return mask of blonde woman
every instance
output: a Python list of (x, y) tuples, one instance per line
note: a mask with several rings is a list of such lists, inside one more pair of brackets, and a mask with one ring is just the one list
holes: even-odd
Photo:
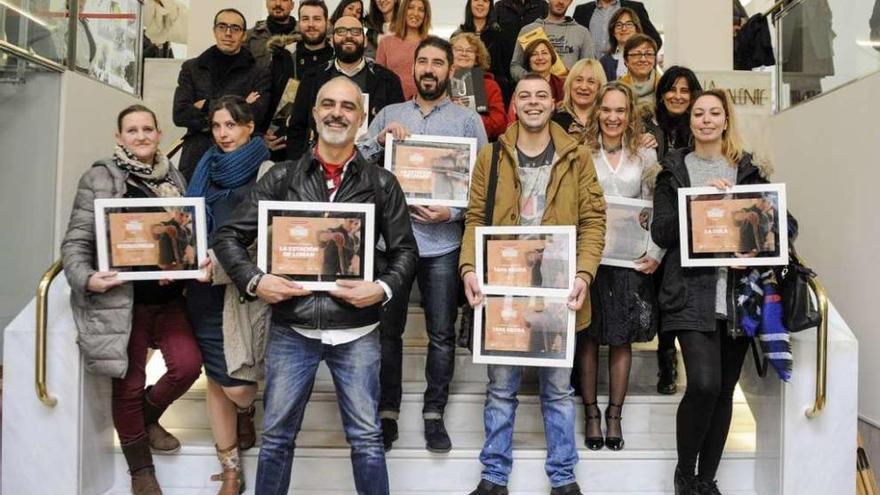
[[(454, 59), (452, 70), (453, 75), (458, 71), (480, 67), (484, 72), (483, 82), (487, 103), (487, 109), (480, 113), (489, 141), (493, 141), (503, 134), (507, 127), (507, 122), (502, 91), (493, 74), (490, 70), (490, 57), (487, 49), (477, 34), (466, 32), (462, 32), (453, 36), (450, 41), (452, 46)], [(457, 102), (456, 95), (452, 94), (453, 100)]]
[[(687, 376), (686, 391), (678, 409), (676, 430), (678, 457), (674, 478), (675, 494), (720, 494), (715, 478), (721, 459), (731, 420), (733, 395), (748, 347), (748, 339), (735, 337), (730, 330), (736, 328), (737, 314), (728, 293), (733, 290), (734, 281), (742, 272), (736, 269), (686, 268), (680, 264), (678, 189), (684, 187), (711, 186), (723, 191), (734, 185), (768, 183), (767, 172), (753, 162), (752, 155), (744, 151), (739, 135), (732, 103), (724, 89), (712, 89), (704, 92), (694, 100), (690, 116), (694, 148), (670, 150), (661, 163), (663, 168), (657, 179), (654, 201), (653, 241), (667, 250), (658, 298), (663, 332), (674, 332), (682, 349)], [(790, 236), (796, 231), (796, 222), (789, 216)]]
[(581, 59), (573, 65), (564, 83), (563, 101), (560, 110), (555, 113), (553, 121), (563, 127), (568, 133), (584, 136), (591, 111), (595, 103), (599, 90), (607, 81), (601, 65), (596, 59)]
[[(657, 306), (652, 274), (658, 267), (664, 252), (651, 242), (647, 253), (637, 260), (635, 269), (601, 265), (591, 286), (592, 324), (578, 335), (577, 352), (580, 383), (586, 418), (586, 446), (592, 450), (598, 450), (605, 446), (612, 450), (621, 450), (624, 446), (621, 422), (623, 404), (626, 396), (632, 357), (631, 343), (651, 341), (656, 334), (658, 322)], [(646, 169), (657, 163), (655, 151), (641, 144), (642, 122), (635, 103), (635, 95), (630, 87), (619, 82), (610, 82), (599, 90), (586, 131), (586, 143), (592, 154), (597, 176), (607, 197), (651, 199), (651, 192), (644, 178)], [(603, 439), (597, 398), (598, 351), (600, 345), (609, 345), (609, 369), (610, 385), (609, 402), (605, 412), (606, 431)]]
[(376, 56), (376, 62), (386, 67), (397, 74), (401, 81), (405, 99), (409, 101), (416, 93), (416, 83), (413, 76), (414, 57), (416, 49), (420, 42), (427, 37), (431, 29), (431, 8), (429, 0), (401, 0), (392, 28), (393, 34), (381, 38), (378, 45)]

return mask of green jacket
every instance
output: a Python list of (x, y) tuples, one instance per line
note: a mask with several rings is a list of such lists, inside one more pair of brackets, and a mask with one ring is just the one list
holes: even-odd
[[(545, 206), (541, 224), (563, 226), (572, 225), (577, 227), (577, 255), (576, 266), (577, 276), (590, 284), (594, 278), (604, 250), (605, 230), (605, 203), (603, 190), (598, 181), (590, 152), (555, 123), (551, 123), (550, 131), (556, 153), (547, 192)], [(493, 147), (487, 145), (480, 150), (471, 180), (468, 209), (465, 218), (465, 231), (462, 243), (459, 269), (462, 275), (475, 269), (475, 227), (488, 225), (503, 226), (520, 226), (521, 183), (517, 172), (518, 157), (516, 147), (519, 124), (514, 124), (499, 139), (501, 146), (499, 154), (498, 175), (493, 218), (488, 221), (484, 218)], [(591, 317), (590, 295), (588, 290), (584, 306), (577, 312), (576, 327), (579, 332), (589, 325)]]

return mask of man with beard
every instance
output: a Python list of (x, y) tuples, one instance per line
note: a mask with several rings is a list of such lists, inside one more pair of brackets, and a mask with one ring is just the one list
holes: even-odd
[(400, 80), (396, 74), (372, 60), (364, 57), (365, 39), (363, 24), (358, 18), (343, 15), (335, 24), (332, 33), (332, 39), (336, 58), (309, 72), (308, 77), (304, 77), (297, 92), (287, 133), (287, 158), (297, 160), (316, 139), (316, 131), (314, 119), (308, 109), (314, 106), (318, 90), (324, 83), (338, 76), (348, 76), (365, 93), (369, 95), (368, 122), (372, 122), (376, 114), (388, 105), (404, 101), (403, 93)]
[[(268, 49), (272, 55), (269, 65), (272, 81), (272, 96), (265, 126), (267, 130), (265, 140), (272, 153), (272, 160), (282, 161), (286, 155), (287, 130), (291, 107), (278, 114), (278, 107), (290, 80), (302, 81), (309, 70), (321, 66), (334, 56), (333, 48), (327, 41), (328, 13), (327, 7), (323, 0), (301, 0), (299, 10), (299, 21), (297, 25), (297, 33), (289, 35), (275, 35), (268, 42)], [(305, 114), (311, 113), (306, 109)]]
[[(389, 485), (378, 414), (380, 359), (381, 351), (378, 327), (383, 301), (406, 300), (418, 256), (404, 195), (393, 174), (366, 161), (354, 146), (355, 134), (365, 118), (360, 89), (346, 77), (337, 77), (321, 87), (313, 113), (320, 131), (317, 146), (298, 161), (276, 165), (258, 181), (248, 199), (236, 209), (229, 221), (216, 232), (213, 248), (222, 265), (243, 294), (258, 297), (272, 305), (272, 324), (268, 331), (265, 362), (264, 426), (254, 492), (266, 495), (288, 494), (297, 437), (320, 361), (325, 361), (333, 378), (347, 440), (350, 444), (355, 489), (346, 491), (366, 495), (389, 495)], [(314, 293), (285, 278), (262, 272), (250, 258), (247, 247), (258, 237), (258, 202), (265, 201), (354, 202), (375, 205), (375, 236), (384, 238), (389, 262), (375, 271), (375, 282), (360, 280), (337, 280), (337, 290)]]
[[(461, 242), (463, 209), (440, 206), (414, 206), (410, 208), (420, 255), (417, 274), (429, 339), (426, 369), (427, 388), (424, 394), (423, 416), (427, 449), (433, 452), (449, 452), (451, 443), (443, 421), (450, 383), (454, 369), (455, 345), (455, 322), (458, 312), (460, 285), (457, 268)], [(368, 139), (359, 145), (365, 156), (376, 156), (382, 152), (389, 134), (401, 141), (411, 134), (468, 137), (476, 138), (478, 148), (488, 143), (481, 117), (472, 110), (453, 103), (447, 95), (453, 55), (449, 42), (430, 35), (417, 46), (414, 58), (413, 76), (417, 87), (417, 94), (413, 100), (387, 106), (377, 114), (370, 126)], [(407, 316), (408, 298), (395, 298), (387, 307), (382, 317), (382, 395), (380, 405), (385, 446), (390, 449), (396, 437), (402, 390), (402, 336)], [(377, 256), (377, 264), (381, 265), (383, 256)]]
[(271, 57), (267, 44), (270, 38), (277, 35), (289, 35), (295, 32), (298, 20), (290, 15), (294, 7), (294, 0), (266, 0), (266, 5), (268, 16), (266, 20), (258, 21), (253, 28), (247, 31), (246, 45), (259, 65), (268, 67)]
[(242, 96), (251, 105), (258, 132), (266, 130), (263, 124), (270, 101), (270, 76), (265, 68), (258, 65), (249, 50), (243, 46), (247, 27), (244, 15), (235, 9), (227, 8), (219, 11), (214, 18), (213, 29), (216, 45), (206, 50), (197, 57), (186, 61), (182, 65), (173, 99), (173, 121), (176, 126), (186, 128), (178, 169), (189, 182), (199, 160), (213, 143), (208, 113), (212, 101), (226, 95)]
[[(591, 315), (589, 286), (595, 276), (604, 246), (605, 230), (605, 200), (589, 152), (561, 127), (550, 121), (555, 105), (549, 83), (540, 74), (530, 73), (519, 80), (512, 98), (518, 119), (492, 147), (481, 149), (472, 177), (459, 270), (463, 278), (465, 295), (472, 306), (480, 304), (483, 298), (475, 269), (475, 228), (481, 226), (504, 225), (508, 226), (577, 225), (576, 272), (567, 307), (576, 312), (576, 331), (589, 327)], [(513, 435), (518, 393), (523, 371), (521, 366), (489, 365), (484, 417), (485, 442), (479, 458), (483, 465), (482, 479), (471, 495), (508, 495), (507, 486), (513, 463)], [(546, 471), (552, 487), (550, 495), (581, 495), (574, 472), (578, 457), (575, 436), (575, 407), (570, 379), (571, 368), (541, 367), (538, 371), (541, 405), (547, 446)], [(542, 330), (550, 333), (550, 326), (563, 324), (532, 314), (529, 324), (542, 326)], [(493, 150), (497, 152), (496, 173), (492, 173)], [(494, 198), (487, 198), (487, 192), (493, 189), (490, 180), (494, 182)], [(546, 341), (557, 347), (552, 332)], [(493, 213), (486, 219), (487, 209)]]

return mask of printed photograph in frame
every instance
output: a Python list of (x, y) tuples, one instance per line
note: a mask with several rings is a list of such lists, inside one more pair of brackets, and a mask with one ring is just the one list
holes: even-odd
[(337, 289), (336, 279), (373, 281), (375, 208), (373, 204), (265, 201), (260, 201), (258, 205), (258, 245), (257, 265), (264, 272), (286, 277), (309, 290), (326, 291)]
[[(713, 187), (683, 188), (678, 189), (679, 215), (679, 227), (682, 266), (775, 266), (788, 264), (788, 229), (785, 184), (739, 185), (722, 192)], [(749, 254), (744, 257), (737, 254)]]
[(484, 303), (474, 308), (474, 346), (473, 359), (475, 363), (552, 367), (571, 367), (573, 363), (575, 342), (575, 312), (568, 308), (568, 294), (549, 297), (539, 296), (490, 295), (486, 293)]
[(408, 205), (440, 205), (452, 207), (467, 207), (470, 181), (477, 154), (477, 140), (473, 138), (421, 135), (413, 135), (404, 140), (395, 140), (390, 134), (386, 139), (386, 146), (384, 167), (396, 176), (405, 194)]
[(653, 201), (606, 195), (606, 227), (605, 244), (601, 264), (627, 268), (636, 268), (635, 261), (646, 254), (651, 239), (650, 228), (653, 212)]
[(117, 271), (119, 280), (194, 279), (205, 275), (199, 266), (207, 257), (206, 215), (203, 198), (110, 198), (96, 199), (94, 203), (96, 234), (96, 245), (99, 271)]

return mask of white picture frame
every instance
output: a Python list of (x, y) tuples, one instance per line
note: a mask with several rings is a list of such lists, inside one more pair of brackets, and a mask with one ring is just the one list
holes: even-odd
[[(339, 214), (351, 213), (358, 215), (352, 218), (362, 219), (359, 229), (359, 244), (357, 252), (361, 275), (353, 277), (340, 277), (336, 275), (299, 276), (283, 275), (308, 290), (317, 291), (328, 291), (340, 288), (334, 280), (341, 278), (356, 280), (373, 281), (375, 238), (375, 205), (363, 203), (299, 202), (281, 201), (259, 201), (258, 206), (257, 266), (265, 273), (270, 273), (271, 252), (274, 248), (270, 239), (270, 222), (273, 212), (295, 213), (302, 212), (304, 216), (280, 215), (306, 219), (347, 218)], [(312, 246), (308, 248), (314, 251), (316, 247)], [(320, 280), (326, 277), (333, 280)]]
[(358, 130), (355, 140), (356, 142), (360, 142), (368, 137), (369, 128), (370, 112), (369, 110), (370, 96), (368, 93), (361, 93), (362, 97), (362, 106), (365, 116), (364, 120)]
[[(112, 212), (108, 210), (126, 209), (141, 210), (191, 208), (193, 212), (189, 219), (194, 225), (192, 230), (193, 250), (195, 258), (194, 266), (199, 267), (207, 258), (207, 241), (206, 216), (204, 198), (176, 197), (172, 198), (102, 198), (94, 200), (96, 246), (99, 271), (116, 271), (118, 279), (128, 281), (170, 279), (174, 280), (199, 278), (206, 275), (206, 271), (200, 268), (179, 270), (126, 270), (125, 266), (114, 264), (112, 250), (118, 246), (111, 238), (111, 229), (115, 223), (112, 219), (108, 221), (108, 215), (138, 215), (164, 213), (153, 211)], [(148, 251), (159, 250), (158, 241), (156, 246), (146, 246)], [(146, 264), (142, 265), (126, 265), (147, 267), (155, 265)], [(142, 224), (137, 230), (143, 230)]]
[[(575, 350), (575, 330), (576, 312), (567, 307), (568, 295), (550, 297), (534, 296), (493, 295), (485, 294), (484, 302), (474, 308), (473, 363), (519, 366), (572, 368)], [(532, 349), (521, 351), (503, 351), (487, 349), (484, 343), (486, 331), (487, 312), (497, 299), (503, 299), (505, 304), (508, 300), (524, 300), (528, 304), (536, 300), (543, 300), (546, 309), (549, 300), (553, 303), (557, 317), (565, 318), (564, 327), (564, 338), (560, 335), (560, 342), (564, 347), (563, 352), (552, 353), (555, 357), (541, 357), (542, 352), (536, 352)], [(535, 329), (518, 328), (515, 326), (504, 329), (526, 333), (525, 337), (531, 344), (532, 336), (530, 332)]]
[[(785, 183), (734, 186), (724, 191), (712, 187), (678, 188), (679, 234), (681, 253), (681, 266), (686, 267), (739, 266), (779, 266), (788, 264), (789, 252), (787, 205)], [(760, 253), (754, 257), (736, 257), (736, 250), (708, 253), (705, 247), (710, 245), (712, 235), (733, 238), (732, 228), (739, 228), (740, 245), (761, 244)], [(734, 219), (734, 213), (755, 214), (743, 221)], [(750, 242), (744, 233), (750, 227), (754, 234)], [(762, 197), (765, 202), (745, 208), (751, 201), (757, 201)], [(766, 233), (762, 233), (763, 226), (757, 226), (763, 223), (769, 224)], [(692, 219), (692, 209), (698, 210), (699, 217)], [(722, 203), (735, 201), (726, 206)], [(711, 221), (702, 219), (711, 216)], [(694, 204), (705, 201), (702, 205)]]
[[(642, 256), (646, 253), (651, 241), (650, 225), (653, 215), (653, 202), (648, 200), (606, 195), (606, 229), (605, 246), (600, 264), (604, 265), (634, 269), (636, 268), (635, 260)], [(644, 233), (645, 237), (643, 244), (629, 246), (630, 250), (626, 248), (615, 249), (614, 232), (625, 229), (627, 234), (632, 234), (641, 223), (641, 217), (636, 221), (631, 221), (631, 216), (626, 214), (630, 211), (643, 211), (647, 208), (648, 212), (645, 226), (640, 227), (646, 228)], [(640, 250), (641, 254), (632, 259), (628, 256), (623, 256), (622, 250), (632, 253)]]
[[(478, 151), (476, 138), (428, 135), (411, 135), (404, 141), (396, 140), (389, 134), (386, 139), (384, 168), (392, 172), (398, 179), (404, 192), (408, 204), (429, 206), (436, 205), (464, 208), (468, 206), (470, 182)], [(397, 164), (397, 151), (401, 148), (420, 148), (437, 150), (445, 148), (457, 152), (458, 158), (454, 162), (459, 162), (466, 157), (467, 167), (462, 166), (457, 163), (454, 171), (445, 174), (446, 180), (440, 183), (435, 182), (433, 169), (429, 167), (410, 167), (410, 173), (421, 175), (417, 177), (405, 177)], [(443, 195), (452, 197), (435, 197), (437, 188), (443, 187), (447, 190)], [(424, 173), (419, 174), (419, 168), (430, 168), (430, 178), (423, 177)], [(429, 186), (435, 190), (430, 192), (424, 191), (416, 191), (416, 189), (424, 189)]]

